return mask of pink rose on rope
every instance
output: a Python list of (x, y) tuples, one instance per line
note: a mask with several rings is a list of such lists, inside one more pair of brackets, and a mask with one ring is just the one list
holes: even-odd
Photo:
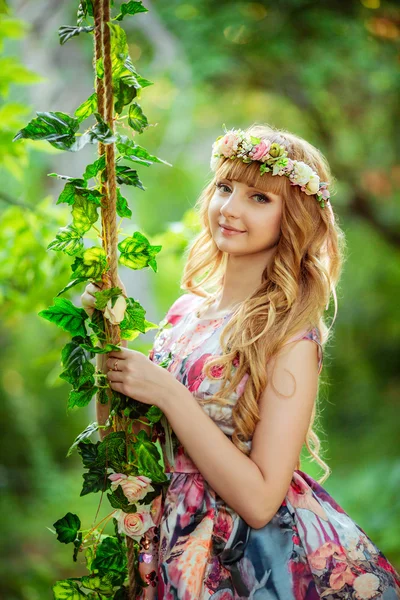
[(154, 524), (148, 505), (135, 513), (126, 513), (119, 509), (113, 514), (118, 523), (118, 531), (130, 537), (139, 541), (144, 534), (152, 527), (154, 527)]
[(270, 158), (268, 153), (271, 145), (271, 142), (268, 140), (263, 140), (255, 146), (249, 154), (249, 155), (253, 160), (257, 160), (262, 161), (264, 157), (266, 159)]
[(130, 504), (133, 504), (145, 497), (148, 492), (154, 491), (154, 488), (150, 485), (151, 479), (145, 476), (129, 476), (119, 473), (115, 473), (108, 476), (112, 482), (111, 489), (113, 492), (120, 485), (125, 496)]

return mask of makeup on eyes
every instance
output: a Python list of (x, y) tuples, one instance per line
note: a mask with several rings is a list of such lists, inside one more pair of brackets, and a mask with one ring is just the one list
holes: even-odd
[[(271, 199), (263, 193), (259, 192), (252, 195), (254, 196), (258, 196), (262, 198), (263, 198), (264, 202), (256, 202), (259, 204), (267, 204), (271, 202)], [(214, 184), (217, 189), (221, 189), (223, 187), (228, 187), (229, 189), (230, 185), (227, 183), (222, 182), (224, 181), (218, 181)], [(257, 188), (249, 188), (254, 190)]]

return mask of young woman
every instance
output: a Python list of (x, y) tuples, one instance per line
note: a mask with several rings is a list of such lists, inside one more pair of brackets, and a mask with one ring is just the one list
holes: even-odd
[[(369, 537), (321, 486), (331, 471), (320, 455), (320, 442), (313, 427), (317, 414), (318, 383), (323, 361), (323, 348), (330, 333), (323, 317), (337, 286), (344, 257), (345, 240), (329, 201), (332, 178), (325, 156), (305, 140), (286, 131), (255, 124), (246, 130), (230, 130), (213, 144), (211, 164), (214, 175), (195, 204), (203, 228), (188, 249), (181, 285), (184, 292), (172, 305), (161, 323), (148, 358), (128, 349), (108, 354), (108, 376), (111, 387), (164, 410), (159, 437), (170, 482), (162, 507), (161, 520), (143, 536), (140, 568), (142, 576), (149, 584), (140, 598), (164, 600), (220, 600), (251, 598), (263, 600), (370, 599), (394, 600), (400, 597), (400, 576)], [(318, 482), (300, 469), (300, 454), (304, 444), (325, 475)], [(86, 309), (91, 311), (97, 286), (90, 284), (81, 298)], [(143, 385), (133, 385), (134, 365)]]

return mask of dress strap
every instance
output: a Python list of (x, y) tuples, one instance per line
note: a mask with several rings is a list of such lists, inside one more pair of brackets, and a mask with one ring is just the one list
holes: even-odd
[(291, 337), (284, 345), (298, 340), (307, 339), (316, 343), (318, 347), (318, 375), (320, 374), (322, 369), (323, 363), (323, 347), (321, 341), (321, 336), (318, 327), (314, 327), (314, 328), (310, 330), (306, 330)]

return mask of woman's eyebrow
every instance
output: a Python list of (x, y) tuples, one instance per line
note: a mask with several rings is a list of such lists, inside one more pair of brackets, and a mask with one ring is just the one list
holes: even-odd
[[(253, 190), (258, 191), (265, 194), (266, 192), (260, 188), (259, 188), (248, 186), (250, 190)], [(230, 182), (231, 184), (233, 180), (230, 179), (226, 177), (224, 179)]]

